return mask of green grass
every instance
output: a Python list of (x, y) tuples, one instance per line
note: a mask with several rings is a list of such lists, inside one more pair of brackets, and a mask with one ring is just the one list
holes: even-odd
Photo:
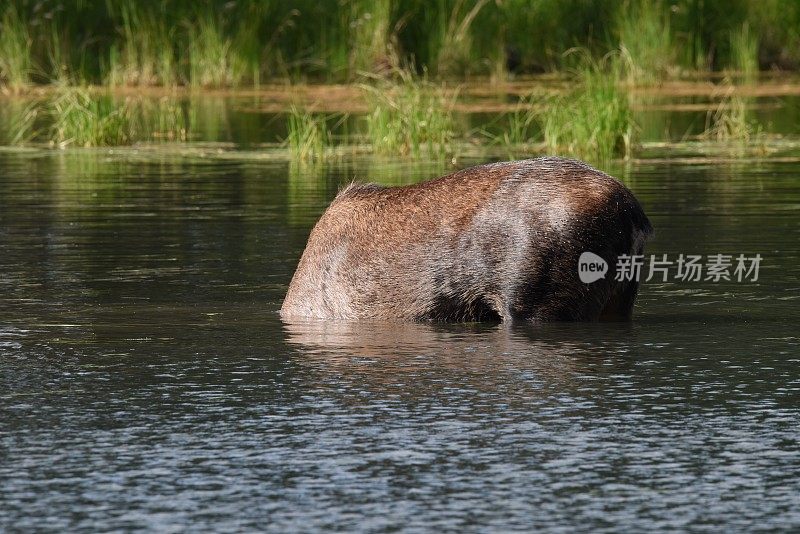
[(34, 138), (36, 134), (35, 126), (36, 120), (39, 114), (39, 106), (38, 102), (14, 98), (7, 101), (4, 106), (0, 107), (0, 139), (4, 144), (15, 145), (23, 144)]
[(741, 74), (746, 81), (754, 81), (758, 74), (759, 69), (758, 60), (758, 36), (751, 30), (749, 25), (746, 21), (741, 27), (731, 31), (730, 38), (731, 68)]
[(545, 98), (541, 95), (531, 95), (525, 98), (521, 98), (514, 110), (499, 117), (499, 133), (493, 133), (485, 129), (481, 131), (482, 135), (488, 139), (491, 144), (501, 147), (509, 159), (515, 159), (521, 155), (526, 155), (530, 153), (532, 144), (541, 144), (541, 138), (538, 120), (541, 111), (540, 104)]
[(138, 4), (129, 0), (121, 5), (121, 34), (119, 42), (113, 44), (110, 49), (106, 82), (110, 85), (173, 85), (179, 82), (178, 66), (174, 54), (174, 30), (166, 25), (164, 14), (145, 4)]
[(331, 144), (331, 134), (327, 127), (327, 121), (325, 116), (313, 114), (296, 106), (291, 106), (287, 123), (288, 134), (285, 142), (289, 149), (293, 161), (303, 163), (324, 160), (329, 153), (329, 148)]
[(499, 139), (505, 147), (511, 147), (529, 143), (532, 139), (531, 129), (536, 120), (537, 113), (534, 107), (531, 99), (521, 101), (517, 108), (507, 116), (508, 121), (507, 126)]
[(130, 107), (125, 105), (118, 105), (109, 97), (93, 97), (84, 89), (68, 89), (62, 91), (54, 97), (47, 107), (47, 111), (52, 120), (48, 135), (49, 141), (60, 147), (65, 147), (70, 145), (87, 147), (96, 146), (109, 146), (130, 144), (135, 136), (133, 119)]
[(64, 87), (45, 100), (21, 101), (12, 107), (14, 114), (3, 114), (1, 118), (6, 125), (5, 140), (12, 145), (30, 142), (47, 142), (58, 147), (78, 146), (83, 147), (128, 145), (140, 141), (186, 141), (190, 135), (189, 121), (183, 107), (172, 98), (148, 99), (116, 99), (108, 95), (94, 95), (85, 89)]
[(720, 101), (717, 108), (707, 114), (705, 131), (699, 136), (703, 139), (721, 142), (733, 142), (746, 143), (761, 134), (761, 128), (755, 121), (750, 119), (746, 101), (741, 96), (730, 95)]
[(522, 100), (514, 111), (505, 115), (506, 122), (500, 134), (484, 133), (492, 143), (503, 148), (511, 160), (522, 154), (529, 154), (533, 151), (544, 151), (551, 154), (568, 155), (604, 165), (614, 158), (626, 158), (630, 156), (635, 143), (637, 129), (624, 86), (619, 84), (613, 57), (602, 63), (593, 61), (584, 53), (580, 61), (582, 66), (573, 72), (573, 78), (569, 83), (571, 88), (562, 93), (545, 93), (533, 94)]
[(380, 70), (382, 64), (388, 61), (391, 54), (390, 47), (392, 4), (391, 0), (376, 0), (372, 2), (352, 2), (351, 42), (349, 48), (349, 57), (350, 79), (354, 78), (363, 72), (370, 73)]
[(669, 5), (657, 0), (631, 0), (622, 3), (617, 20), (617, 29), (619, 36), (619, 47), (625, 75), (628, 81), (634, 83), (651, 83), (665, 77), (675, 66), (675, 48), (670, 28)]
[(366, 127), (367, 137), (374, 153), (385, 155), (405, 155), (414, 158), (427, 157), (443, 157), (453, 150), (452, 141), (455, 135), (455, 124), (452, 111), (453, 99), (447, 97), (444, 90), (423, 79), (417, 79), (408, 71), (398, 70), (399, 83), (374, 86), (363, 85), (370, 103), (370, 109), (366, 116)]
[(704, 143), (716, 150), (720, 150), (730, 156), (742, 158), (752, 154), (763, 154), (768, 153), (768, 136), (763, 125), (758, 122), (753, 116), (746, 99), (737, 95), (730, 94), (721, 99), (716, 109), (707, 113), (705, 131), (699, 136), (699, 140), (712, 143)]
[(505, 76), (563, 69), (575, 65), (563, 53), (571, 47), (586, 48), (597, 59), (618, 48), (628, 63), (626, 76), (633, 82), (646, 84), (678, 71), (678, 67), (749, 71), (761, 64), (800, 70), (800, 3), (795, 0), (622, 0), (372, 0), (297, 0), (290, 2), (259, 0), (191, 0), (35, 2), (31, 0), (5, 0), (0, 8), (0, 83), (17, 91), (31, 83), (62, 82), (121, 85), (192, 85), (196, 87), (229, 87), (263, 83), (281, 77), (301, 81), (345, 81), (358, 79), (358, 72), (379, 72), (393, 55), (399, 59), (395, 64), (413, 64), (415, 72), (451, 78), (487, 75)]
[(605, 162), (615, 157), (629, 157), (634, 144), (636, 128), (626, 92), (618, 86), (614, 75), (609, 73), (601, 64), (588, 61), (576, 74), (576, 87), (565, 94), (548, 97), (537, 119), (540, 123), (544, 145), (549, 152), (569, 155), (597, 162)]
[(439, 36), (440, 42), (435, 45), (438, 49), (436, 61), (436, 73), (441, 76), (453, 75), (460, 76), (470, 72), (475, 61), (471, 31), (471, 26), (482, 10), (489, 2), (489, 0), (479, 0), (469, 3), (464, 0), (457, 0), (453, 6)]
[(126, 104), (133, 107), (135, 120), (135, 140), (163, 141), (188, 141), (191, 133), (190, 123), (187, 111), (174, 98), (162, 97), (156, 100), (144, 99), (134, 101)]
[[(760, 59), (765, 60), (768, 66), (774, 65), (783, 68), (797, 68), (800, 64), (800, 3), (795, 0), (762, 0), (749, 3), (746, 21), (753, 37), (757, 37)], [(733, 26), (735, 32), (737, 26)]]
[(16, 92), (28, 85), (33, 68), (33, 61), (31, 55), (31, 39), (28, 29), (27, 22), (22, 19), (19, 12), (13, 4), (8, 4), (0, 17), (0, 83)]
[(170, 8), (165, 2), (139, 3), (129, 1), (121, 4), (119, 12), (119, 37), (110, 48), (106, 79), (108, 85), (173, 85), (184, 83), (197, 87), (233, 87), (248, 82), (258, 86), (261, 79), (261, 62), (262, 47), (272, 43), (261, 44), (260, 23), (266, 14), (265, 3), (247, 3), (236, 24), (234, 34), (226, 30), (226, 21), (215, 12), (198, 8), (173, 25), (168, 24)]
[(45, 76), (49, 79), (50, 83), (61, 86), (73, 85), (76, 81), (73, 79), (74, 73), (68, 68), (68, 53), (65, 49), (65, 45), (62, 41), (61, 32), (56, 22), (51, 21), (48, 25), (47, 31), (49, 36), (46, 48), (45, 72)]
[(190, 85), (198, 87), (220, 87), (236, 85), (241, 81), (241, 72), (237, 71), (238, 63), (232, 45), (232, 40), (223, 34), (216, 18), (210, 13), (202, 16), (195, 22), (189, 34), (188, 48), (189, 76)]

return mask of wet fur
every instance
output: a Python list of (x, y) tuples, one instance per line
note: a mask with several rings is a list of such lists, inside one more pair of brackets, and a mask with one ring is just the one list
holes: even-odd
[[(417, 321), (448, 321), (523, 320), (530, 321), (630, 319), (638, 283), (613, 281), (617, 255), (640, 254), (653, 229), (634, 195), (617, 180), (579, 161), (549, 157), (521, 161), (496, 163), (469, 168), (438, 179), (403, 187), (352, 184), (341, 191), (314, 227), (280, 311), (285, 318), (354, 319)], [(607, 260), (610, 271), (605, 278), (588, 285), (578, 279), (578, 258), (583, 251), (592, 251)]]

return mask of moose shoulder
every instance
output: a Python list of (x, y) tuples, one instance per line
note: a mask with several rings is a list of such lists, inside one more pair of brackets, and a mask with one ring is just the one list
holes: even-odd
[[(532, 321), (629, 319), (639, 285), (636, 280), (615, 281), (614, 267), (618, 256), (640, 254), (652, 228), (635, 196), (617, 180), (583, 163), (562, 158), (550, 157), (476, 166), (430, 181), (403, 187), (383, 187), (376, 185), (351, 185), (340, 192), (313, 229), (280, 311), (284, 318), (355, 319), (437, 321), (527, 320)], [(583, 252), (591, 252), (607, 262), (610, 272), (590, 284), (579, 279), (578, 260)]]

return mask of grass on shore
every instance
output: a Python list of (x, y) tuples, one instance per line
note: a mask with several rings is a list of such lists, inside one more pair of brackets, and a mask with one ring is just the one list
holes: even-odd
[(234, 48), (232, 39), (226, 37), (221, 30), (221, 26), (211, 14), (207, 14), (195, 22), (190, 33), (188, 45), (189, 73), (189, 83), (195, 87), (234, 87), (241, 84), (245, 73), (244, 60), (238, 55), (238, 49)]
[(174, 98), (162, 97), (156, 100), (140, 99), (126, 104), (133, 107), (136, 127), (134, 140), (143, 140), (173, 142), (184, 142), (189, 140), (191, 131), (191, 122), (186, 111)]
[(500, 121), (500, 133), (494, 133), (485, 129), (480, 130), (480, 134), (488, 140), (490, 144), (501, 147), (507, 158), (512, 160), (536, 151), (535, 145), (542, 146), (541, 133), (541, 122), (542, 106), (547, 100), (547, 95), (535, 93), (525, 97), (521, 97), (514, 110), (499, 116)]
[(515, 110), (507, 115), (507, 124), (502, 134), (493, 139), (509, 149), (532, 142), (533, 137), (531, 131), (536, 122), (541, 110), (535, 109), (544, 97), (531, 95), (530, 97), (521, 99)]
[(424, 156), (442, 158), (452, 150), (452, 141), (456, 135), (453, 117), (453, 101), (455, 97), (449, 98), (442, 87), (436, 86), (425, 79), (417, 79), (407, 70), (398, 69), (396, 73), (400, 79), (399, 83), (382, 83), (376, 86), (362, 85), (369, 101), (370, 110), (366, 116), (366, 133), (374, 153), (384, 155), (406, 155), (416, 159)]
[(119, 100), (107, 95), (92, 96), (87, 90), (78, 88), (63, 88), (46, 100), (29, 103), (12, 116), (5, 136), (11, 144), (19, 144), (31, 141), (44, 141), (61, 148), (72, 146), (86, 147), (127, 145), (139, 141), (186, 141), (189, 135), (189, 126), (183, 109), (169, 97), (153, 100), (131, 98)]
[[(333, 124), (332, 115), (315, 112), (296, 106), (291, 108), (286, 120), (287, 136), (284, 144), (292, 161), (300, 163), (325, 162), (346, 151), (421, 160), (440, 161), (471, 150), (466, 143), (483, 150), (474, 130), (457, 123), (454, 114), (457, 95), (399, 68), (393, 80), (378, 78), (370, 85), (359, 85), (368, 105), (366, 113)], [(0, 132), (6, 143), (47, 142), (54, 146), (114, 146), (146, 141), (186, 141), (194, 131), (198, 139), (231, 138), (245, 123), (258, 127), (258, 117), (228, 121), (225, 101), (219, 98), (206, 100), (191, 92), (191, 100), (180, 102), (174, 96), (158, 99), (130, 97), (124, 98), (66, 86), (35, 101), (22, 98), (8, 98), (8, 105), (0, 109)], [(611, 60), (597, 64), (584, 55), (583, 66), (575, 71), (565, 92), (536, 93), (522, 100), (516, 110), (506, 115), (507, 122), (491, 139), (511, 156), (544, 152), (572, 156), (602, 165), (615, 158), (628, 158), (635, 146), (638, 130), (629, 101), (628, 84), (618, 82)], [(728, 93), (707, 117), (705, 132), (699, 138), (714, 144), (746, 143), (762, 138), (762, 129), (753, 118), (744, 98)]]
[(439, 41), (433, 45), (438, 51), (436, 62), (436, 71), (439, 76), (463, 76), (471, 71), (474, 58), (471, 29), (473, 23), (484, 7), (488, 4), (489, 0), (477, 0), (471, 6), (463, 0), (456, 0), (447, 18), (446, 24), (441, 25), (440, 34), (433, 33), (433, 37)]
[(72, 145), (89, 147), (94, 146), (111, 146), (129, 144), (135, 135), (132, 113), (130, 107), (125, 105), (118, 105), (109, 97), (94, 98), (85, 91), (79, 90), (66, 90), (55, 96), (46, 108), (53, 121), (48, 134), (49, 141), (61, 147)]
[(390, 42), (392, 10), (392, 2), (388, 0), (376, 0), (371, 3), (352, 2), (351, 7), (350, 24), (352, 28), (351, 41), (349, 48), (349, 70), (351, 79), (355, 78), (362, 73), (369, 73), (382, 66), (393, 53)]
[(749, 23), (745, 22), (741, 27), (731, 31), (730, 38), (731, 62), (731, 68), (741, 74), (745, 81), (752, 82), (757, 78), (759, 70), (758, 59), (758, 37), (750, 29)]
[(577, 73), (578, 87), (571, 92), (551, 98), (542, 114), (541, 121), (544, 143), (549, 151), (567, 154), (594, 161), (608, 161), (615, 157), (629, 157), (633, 147), (636, 128), (626, 92), (619, 87), (614, 77), (604, 73), (600, 64), (588, 63)]
[(297, 0), (293, 2), (156, 0), (148, 2), (34, 2), (27, 0), (7, 0), (0, 8), (0, 83), (14, 91), (32, 82), (42, 84), (64, 79), (86, 84), (135, 85), (187, 85), (195, 87), (255, 86), (278, 77), (292, 81), (360, 81), (363, 72), (378, 74), (385, 70), (387, 57), (394, 54), (417, 73), (428, 72), (442, 79), (491, 75), (497, 80), (510, 75), (563, 70), (575, 65), (563, 52), (576, 46), (588, 49), (595, 59), (620, 48), (626, 61), (629, 81), (646, 84), (685, 69), (736, 70), (749, 72), (760, 67), (800, 70), (800, 4), (795, 0), (765, 0), (758, 2), (719, 0), (627, 0), (623, 1), (493, 0)]
[(121, 30), (120, 43), (115, 43), (110, 47), (108, 70), (105, 83), (112, 86), (129, 85), (159, 85), (168, 86), (178, 84), (179, 78), (173, 50), (174, 30), (167, 26), (163, 14), (151, 9), (140, 9), (135, 2), (129, 1), (121, 5)]
[(594, 162), (604, 163), (616, 157), (629, 158), (635, 142), (636, 126), (626, 90), (619, 83), (610, 58), (604, 63), (594, 62), (586, 56), (581, 67), (574, 72), (575, 87), (563, 94), (533, 95), (521, 102), (519, 108), (508, 115), (508, 127), (502, 135), (493, 136), (494, 141), (504, 147), (509, 154), (531, 143), (541, 143), (548, 153), (568, 155)]
[(12, 5), (8, 5), (4, 12), (0, 14), (0, 86), (5, 85), (13, 92), (17, 92), (29, 84), (33, 64), (31, 56), (31, 40), (26, 22), (22, 19), (18, 10)]
[(287, 123), (288, 134), (285, 142), (289, 149), (293, 161), (304, 163), (324, 160), (328, 154), (332, 136), (327, 126), (326, 116), (315, 115), (297, 106), (291, 106)]
[(732, 142), (745, 144), (760, 136), (763, 131), (762, 127), (755, 121), (750, 118), (745, 99), (735, 95), (729, 95), (721, 100), (716, 109), (707, 113), (705, 131), (700, 135), (701, 139), (720, 142)]
[(38, 103), (19, 99), (10, 99), (5, 106), (0, 107), (0, 142), (12, 145), (21, 145), (33, 140), (36, 134), (35, 126), (37, 118), (39, 114), (39, 107)]
[(676, 57), (675, 46), (670, 28), (670, 12), (660, 0), (630, 0), (623, 4), (628, 8), (620, 10), (617, 21), (622, 76), (630, 83), (652, 83), (664, 78), (674, 70)]

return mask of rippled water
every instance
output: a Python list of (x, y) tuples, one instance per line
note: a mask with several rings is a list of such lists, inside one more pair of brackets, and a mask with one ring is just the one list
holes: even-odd
[(562, 324), (532, 328), (489, 325), (282, 324), (276, 312), (311, 226), (341, 184), (355, 177), (390, 183), (415, 182), (444, 172), (435, 166), (359, 163), (322, 172), (261, 161), (100, 151), (0, 152), (0, 530), (318, 530), (548, 529), (568, 531), (800, 529), (800, 333), (800, 163), (674, 165), (654, 162), (616, 170), (640, 198), (658, 232), (647, 253), (670, 254), (760, 253), (764, 257), (758, 282), (648, 282), (643, 287), (633, 324)]

